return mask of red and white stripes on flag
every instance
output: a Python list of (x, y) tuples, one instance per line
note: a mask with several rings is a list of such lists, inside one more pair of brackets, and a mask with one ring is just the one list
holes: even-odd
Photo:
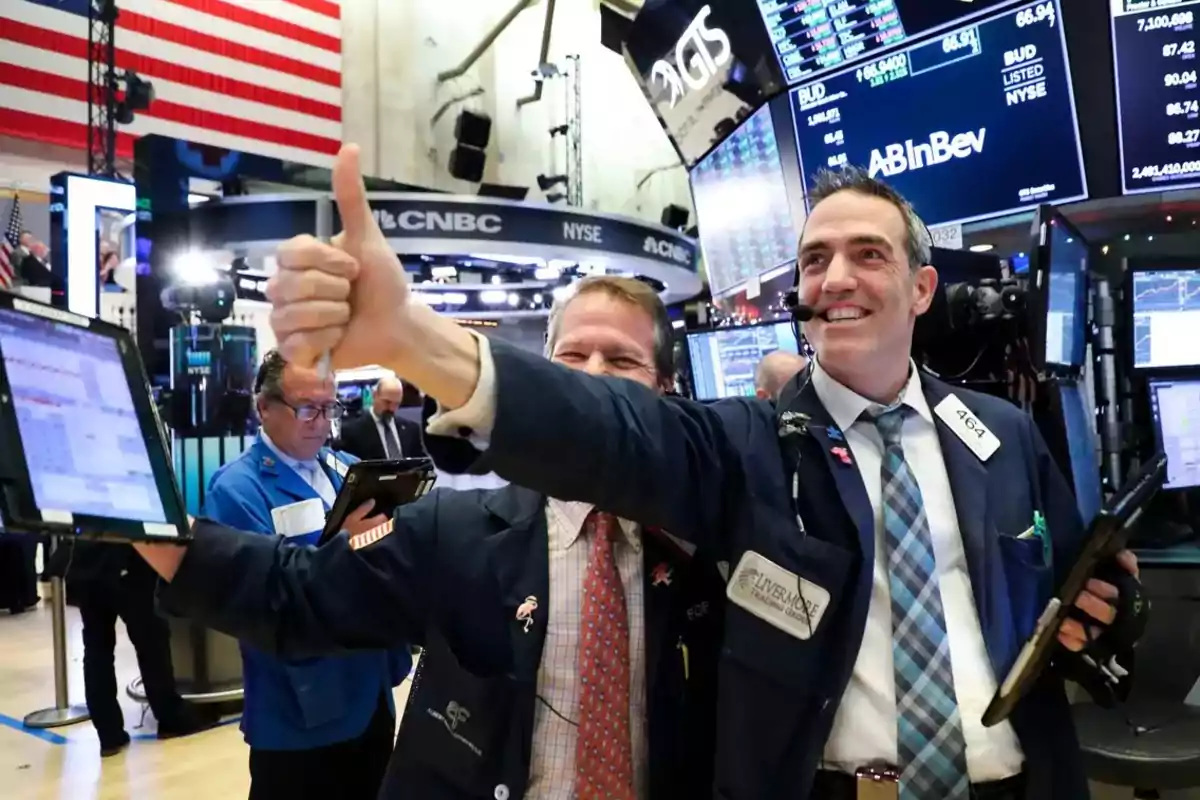
[(20, 244), (20, 236), (23, 226), (20, 208), (19, 196), (14, 195), (5, 232), (0, 239), (0, 289), (11, 289), (14, 281), (15, 268), (14, 255)]
[[(131, 125), (118, 127), (118, 154), (131, 156), (133, 137), (152, 133), (316, 165), (330, 165), (341, 141), (342, 119), (340, 0), (116, 0), (119, 15), (115, 37), (117, 69), (129, 69), (153, 83), (156, 97), (148, 111), (140, 111)], [(88, 4), (96, 0), (0, 0), (0, 134), (86, 149)]]

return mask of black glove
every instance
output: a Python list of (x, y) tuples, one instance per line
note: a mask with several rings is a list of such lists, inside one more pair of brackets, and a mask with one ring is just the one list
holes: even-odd
[[(1098, 568), (1094, 577), (1116, 587), (1120, 595), (1115, 603), (1115, 619), (1110, 625), (1102, 626), (1099, 635), (1089, 640), (1081, 652), (1072, 652), (1062, 649), (1055, 659), (1055, 663), (1063, 677), (1081, 685), (1101, 707), (1111, 708), (1128, 696), (1131, 681), (1127, 679), (1133, 667), (1133, 651), (1145, 628), (1150, 608), (1150, 601), (1145, 595), (1139, 580), (1113, 560)], [(1098, 622), (1082, 611), (1073, 607), (1071, 616), (1082, 624), (1086, 632), (1097, 626)]]

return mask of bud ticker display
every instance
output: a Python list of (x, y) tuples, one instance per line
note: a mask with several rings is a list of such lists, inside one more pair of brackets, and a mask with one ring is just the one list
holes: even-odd
[(790, 86), (825, 71), (871, 57), (874, 53), (922, 34), (931, 33), (985, 13), (1014, 0), (979, 0), (965, 3), (961, 0), (799, 0), (795, 3), (776, 0), (756, 0), (782, 72)]
[(1200, 0), (1110, 0), (1123, 190), (1126, 194), (1196, 186), (1200, 184), (1200, 86), (1198, 82), (1196, 18), (1200, 13)]
[(991, 18), (796, 87), (790, 92), (802, 172), (806, 182), (820, 169), (856, 165), (885, 180), (910, 201), (928, 225), (961, 222), (1012, 212), (1046, 202), (1068, 202), (1086, 197), (1086, 185), (1060, 10), (1055, 0), (1042, 0), (1012, 8)]

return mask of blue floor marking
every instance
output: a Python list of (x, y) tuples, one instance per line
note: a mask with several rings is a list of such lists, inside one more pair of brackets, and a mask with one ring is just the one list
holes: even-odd
[[(71, 742), (68, 738), (49, 729), (40, 729), (28, 727), (20, 720), (0, 714), (0, 725), (29, 735), (55, 745), (65, 745)], [(157, 741), (157, 733), (139, 733), (130, 735), (132, 739), (138, 741)], [(230, 719), (222, 721), (213, 727), (218, 728), (240, 722), (241, 714)]]
[(20, 720), (0, 714), (0, 725), (22, 732), (56, 745), (63, 745), (68, 743), (68, 739), (60, 734), (54, 732), (48, 729), (40, 729), (28, 727)]

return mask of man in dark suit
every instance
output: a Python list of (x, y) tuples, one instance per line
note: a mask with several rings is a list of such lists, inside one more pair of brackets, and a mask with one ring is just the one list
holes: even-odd
[[(738, 565), (730, 580), (720, 688), (715, 794), (729, 800), (793, 800), (853, 797), (857, 770), (888, 764), (899, 777), (894, 790), (904, 800), (944, 800), (969, 797), (1084, 800), (1089, 794), (1061, 677), (1090, 632), (1099, 632), (1115, 619), (1116, 586), (1095, 580), (1073, 602), (1092, 622), (1063, 624), (1054, 663), (1006, 723), (985, 729), (978, 717), (1080, 549), (1084, 532), (1069, 490), (1029, 417), (1003, 400), (952, 387), (916, 370), (909, 357), (915, 318), (927, 310), (938, 286), (927, 231), (907, 201), (859, 169), (821, 175), (800, 246), (797, 289), (816, 316), (804, 329), (817, 354), (780, 417), (763, 401), (735, 399), (707, 405), (657, 397), (633, 384), (578, 375), (474, 335), (408, 298), (407, 278), (371, 214), (357, 170), (357, 150), (350, 145), (339, 155), (333, 183), (345, 230), (332, 246), (301, 236), (285, 244), (269, 288), (279, 340), (296, 359), (313, 365), (327, 347), (337, 369), (378, 362), (416, 385), (440, 406), (428, 423), (426, 444), (441, 469), (487, 471), (556, 496), (592, 502), (712, 549)], [(1126, 551), (1116, 560), (1133, 575), (1137, 564)]]
[[(180, 548), (139, 548), (169, 583), (163, 602), (206, 625), (292, 657), (315, 656), (346, 648), (389, 647), (409, 639), (424, 647), (382, 797), (430, 800), (555, 800), (562, 797), (664, 800), (710, 796), (715, 729), (716, 677), (721, 638), (724, 582), (716, 565), (662, 531), (645, 529), (585, 504), (564, 502), (528, 489), (510, 486), (495, 491), (440, 491), (398, 510), (393, 521), (374, 532), (336, 539), (315, 551), (284, 548), (202, 522), (184, 557)], [(670, 318), (654, 290), (638, 280), (603, 277), (582, 282), (575, 296), (555, 307), (549, 322), (548, 352), (552, 359), (582, 371), (619, 377), (661, 393), (673, 377)]]
[(338, 449), (348, 452), (363, 460), (395, 459), (421, 457), (425, 456), (418, 424), (395, 416), (403, 395), (403, 384), (394, 377), (384, 377), (375, 386), (371, 408), (343, 425), (340, 433)]

